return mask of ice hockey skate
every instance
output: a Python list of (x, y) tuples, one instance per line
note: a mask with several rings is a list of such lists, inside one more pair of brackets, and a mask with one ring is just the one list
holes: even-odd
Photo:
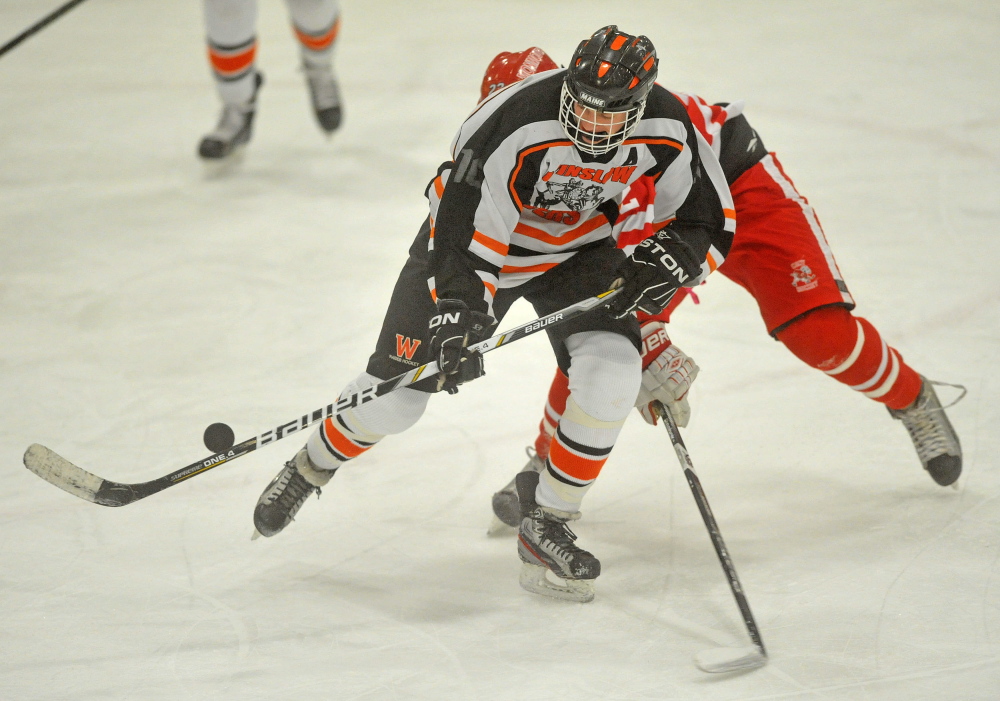
[(257, 94), (263, 82), (263, 75), (258, 71), (255, 76), (255, 84), (253, 94), (248, 102), (240, 104), (224, 104), (220, 119), (215, 129), (204, 137), (200, 143), (198, 152), (200, 157), (207, 160), (217, 160), (226, 158), (239, 148), (249, 142), (252, 134), (252, 126), (255, 113), (255, 106)]
[(316, 119), (323, 131), (328, 135), (338, 129), (342, 120), (342, 108), (338, 84), (333, 74), (331, 65), (304, 63), (303, 68), (307, 81), (312, 105)]
[(515, 479), (522, 517), (518, 537), (518, 551), (522, 564), (519, 580), (520, 586), (527, 591), (554, 598), (584, 603), (594, 599), (594, 581), (600, 573), (600, 562), (590, 553), (574, 545), (576, 538), (566, 522), (578, 518), (579, 514), (572, 514), (541, 506), (535, 502), (535, 490), (539, 480), (539, 473), (530, 471), (519, 472)]
[[(488, 530), (487, 535), (491, 537), (500, 537), (516, 534), (521, 519), (520, 506), (516, 486), (516, 475), (502, 489), (493, 494), (492, 500), (493, 518)], [(535, 449), (529, 446), (526, 450), (528, 461), (521, 471), (540, 473), (545, 464), (543, 460), (537, 456)]]
[[(907, 408), (899, 410), (889, 409), (889, 413), (895, 418), (901, 421), (909, 433), (923, 467), (937, 484), (944, 486), (955, 485), (962, 471), (962, 452), (958, 436), (949, 421), (932, 385), (946, 383), (934, 383), (921, 375), (922, 384), (920, 392), (914, 404)], [(949, 385), (962, 389), (961, 399), (965, 393), (965, 388), (957, 385)]]
[(260, 535), (270, 537), (282, 531), (293, 519), (308, 497), (314, 492), (319, 496), (322, 487), (328, 483), (334, 472), (317, 468), (308, 457), (307, 449), (303, 447), (282, 469), (261, 495), (254, 511), (255, 539)]

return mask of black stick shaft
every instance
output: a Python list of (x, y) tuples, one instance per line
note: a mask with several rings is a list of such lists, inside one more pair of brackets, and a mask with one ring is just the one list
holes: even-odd
[[(128, 484), (107, 480), (82, 469), (41, 445), (31, 445), (25, 454), (24, 463), (27, 468), (51, 483), (83, 499), (105, 506), (124, 506), (173, 486), (254, 451), (263, 446), (286, 437), (345, 410), (376, 399), (395, 390), (439, 374), (438, 362), (432, 361), (405, 373), (376, 384), (369, 388), (344, 395), (336, 402), (301, 416), (233, 446), (228, 450), (188, 465), (176, 471), (145, 483)], [(470, 346), (470, 350), (486, 353), (579, 316), (606, 305), (621, 290), (617, 285), (605, 292)]]
[(70, 0), (50, 13), (9, 41), (0, 48), (0, 57), (33, 35), (40, 31), (48, 25), (84, 1), (85, 0)]
[(666, 428), (710, 537), (738, 607), (741, 613), (750, 638), (764, 656), (767, 654), (756, 622), (717, 523), (683, 440), (671, 414), (663, 405), (657, 402), (656, 409)]

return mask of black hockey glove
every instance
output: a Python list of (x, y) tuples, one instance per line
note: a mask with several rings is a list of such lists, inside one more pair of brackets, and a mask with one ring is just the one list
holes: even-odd
[(478, 378), (485, 374), (482, 353), (467, 350), (467, 346), (475, 343), (487, 337), (497, 323), (487, 314), (471, 311), (463, 301), (451, 299), (439, 299), (437, 303), (438, 314), (431, 319), (429, 325), (432, 333), (431, 350), (433, 358), (438, 362), (441, 372), (439, 376), (438, 391), (444, 390), (451, 394), (457, 393), (459, 384)]
[(653, 315), (662, 311), (679, 288), (695, 280), (700, 273), (701, 263), (692, 248), (665, 228), (643, 241), (616, 271), (616, 276), (624, 281), (622, 292), (615, 296), (607, 307), (614, 318), (621, 318), (637, 310)]

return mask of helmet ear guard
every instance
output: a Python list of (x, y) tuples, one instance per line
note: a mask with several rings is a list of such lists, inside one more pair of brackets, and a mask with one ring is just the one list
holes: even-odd
[(600, 29), (590, 38), (581, 42), (572, 56), (564, 81), (560, 105), (559, 120), (571, 141), (583, 152), (593, 155), (606, 153), (620, 146), (637, 126), (658, 71), (658, 61), (653, 43), (646, 36), (635, 36), (619, 31), (615, 24)]

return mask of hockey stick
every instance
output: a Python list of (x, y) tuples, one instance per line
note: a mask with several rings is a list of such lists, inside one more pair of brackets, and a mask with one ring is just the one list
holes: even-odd
[(670, 412), (659, 402), (654, 402), (654, 409), (663, 421), (683, 470), (739, 609), (750, 637), (755, 647), (728, 648), (724, 647), (707, 650), (698, 654), (695, 659), (697, 666), (705, 672), (718, 673), (758, 668), (767, 662), (767, 653), (735, 568), (690, 457), (676, 424)]
[[(127, 484), (104, 479), (69, 462), (45, 446), (34, 444), (27, 449), (23, 459), (25, 466), (44, 480), (84, 500), (106, 506), (124, 506), (173, 486), (247, 454), (345, 410), (366, 403), (395, 390), (439, 374), (438, 362), (432, 361), (400, 375), (378, 383), (371, 387), (342, 396), (338, 401), (239, 443), (224, 451), (210, 456), (157, 479), (142, 483)], [(469, 350), (485, 353), (579, 316), (606, 304), (620, 289), (614, 287), (605, 292), (470, 346)]]
[(30, 37), (67, 12), (83, 2), (85, 0), (70, 0), (41, 19), (33, 25), (29, 27), (20, 34), (0, 47), (0, 56), (11, 50), (25, 40)]

